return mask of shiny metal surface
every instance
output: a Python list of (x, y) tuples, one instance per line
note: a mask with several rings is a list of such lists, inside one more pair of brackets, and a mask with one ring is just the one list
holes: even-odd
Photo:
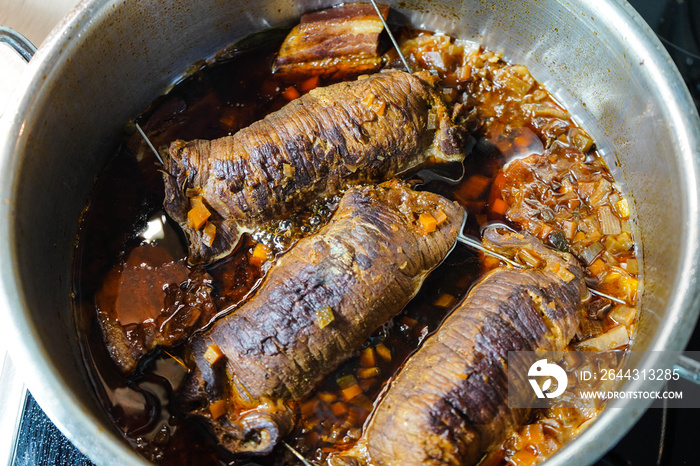
[(24, 60), (29, 61), (36, 51), (36, 46), (27, 39), (26, 37), (10, 28), (4, 26), (0, 26), (0, 43), (6, 43), (20, 55)]
[[(181, 0), (137, 2), (122, 0), (97, 0), (82, 2), (47, 39), (28, 66), (31, 77), (8, 123), (10, 137), (0, 148), (0, 293), (11, 337), (7, 344), (38, 402), (63, 432), (97, 464), (134, 464), (143, 463), (114, 430), (98, 404), (81, 363), (75, 335), (87, 322), (74, 321), (70, 304), (71, 268), (79, 218), (97, 175), (115, 148), (122, 127), (188, 70), (190, 65), (248, 34), (267, 27), (290, 25), (302, 12), (340, 3), (332, 0), (301, 0), (294, 2), (266, 0), (228, 2), (201, 0), (195, 4)], [(596, 140), (624, 191), (631, 196), (643, 251), (645, 286), (642, 299), (643, 315), (633, 348), (682, 350), (697, 317), (700, 302), (698, 286), (699, 244), (700, 125), (696, 111), (674, 65), (652, 32), (626, 2), (611, 0), (437, 1), (406, 0), (393, 12), (389, 22), (404, 22), (478, 41), (514, 62), (525, 64), (579, 120)], [(641, 413), (637, 411), (607, 409), (587, 431), (552, 458), (548, 464), (583, 464), (592, 462), (620, 438)], [(662, 358), (637, 362), (642, 367), (670, 367), (674, 361)], [(658, 388), (647, 381), (645, 389)]]

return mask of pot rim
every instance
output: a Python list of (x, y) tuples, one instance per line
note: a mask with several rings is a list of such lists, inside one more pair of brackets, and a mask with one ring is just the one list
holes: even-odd
[(62, 382), (61, 375), (55, 367), (49, 364), (46, 352), (38, 342), (38, 334), (23, 313), (10, 312), (11, 309), (27, 309), (26, 303), (21, 294), (16, 252), (10, 248), (13, 239), (14, 211), (17, 207), (12, 204), (17, 182), (9, 175), (17, 170), (19, 159), (13, 155), (26, 146), (27, 138), (24, 128), (27, 117), (33, 110), (35, 100), (61, 60), (61, 56), (71, 43), (79, 39), (81, 29), (110, 4), (110, 0), (81, 0), (50, 32), (28, 64), (25, 71), (27, 78), (18, 86), (3, 118), (0, 134), (7, 134), (7, 139), (0, 142), (0, 200), (0, 218), (6, 219), (0, 227), (0, 315), (6, 331), (6, 347), (14, 364), (19, 370), (29, 391), (50, 419), (71, 442), (95, 463), (105, 465), (150, 464), (139, 455), (121, 438), (115, 429), (108, 431), (98, 427), (102, 423), (85, 404), (77, 400)]
[[(97, 426), (101, 423), (84, 404), (75, 399), (64, 384), (56, 368), (50, 365), (45, 351), (38, 343), (38, 335), (24, 313), (11, 313), (9, 309), (27, 309), (26, 303), (19, 290), (17, 255), (10, 247), (13, 237), (13, 212), (16, 208), (10, 201), (16, 191), (16, 182), (10, 175), (17, 171), (19, 160), (14, 155), (22, 150), (28, 140), (23, 126), (34, 109), (35, 98), (50, 79), (63, 54), (80, 38), (80, 31), (111, 8), (112, 0), (83, 0), (53, 29), (28, 66), (26, 84), (16, 91), (20, 97), (9, 107), (5, 116), (7, 140), (1, 145), (0, 160), (0, 217), (7, 220), (0, 223), (0, 302), (8, 330), (8, 349), (16, 365), (21, 368), (27, 386), (42, 408), (69, 440), (98, 464), (148, 464), (113, 430), (109, 432)], [(660, 327), (648, 350), (682, 350), (689, 339), (700, 309), (700, 286), (699, 282), (700, 256), (700, 123), (697, 110), (677, 69), (660, 41), (633, 8), (625, 0), (602, 0), (594, 7), (609, 21), (614, 20), (627, 40), (646, 51), (645, 64), (658, 79), (674, 119), (670, 122), (682, 150), (678, 155), (685, 170), (682, 175), (686, 186), (687, 218), (683, 249), (691, 252), (685, 256), (680, 267), (681, 273), (689, 277), (671, 298), (667, 311), (665, 324)], [(617, 408), (625, 408), (629, 400), (617, 400), (608, 406), (588, 429), (553, 456), (547, 463), (552, 465), (584, 464), (600, 457), (622, 437), (644, 411), (626, 408), (630, 415), (620, 416)], [(651, 353), (642, 363), (643, 367), (670, 367), (674, 363), (669, 354)]]

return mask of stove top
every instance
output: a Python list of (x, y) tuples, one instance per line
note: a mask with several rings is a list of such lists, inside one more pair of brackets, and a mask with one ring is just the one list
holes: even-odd
[[(698, 416), (696, 411), (688, 409), (651, 409), (646, 412), (639, 421), (621, 441), (598, 462), (598, 466), (646, 465), (675, 465), (698, 464), (695, 446), (697, 442)], [(681, 72), (696, 104), (700, 109), (700, 0), (629, 0), (630, 4), (641, 14), (658, 35)], [(16, 466), (90, 465), (93, 464), (69, 442), (46, 416), (31, 395), (27, 393), (10, 464)], [(700, 351), (700, 328), (696, 328), (687, 348), (688, 351)]]

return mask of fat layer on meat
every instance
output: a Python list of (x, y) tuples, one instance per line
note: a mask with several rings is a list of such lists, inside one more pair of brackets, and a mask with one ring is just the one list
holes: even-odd
[[(382, 21), (371, 4), (351, 3), (305, 14), (301, 18), (300, 24), (293, 28), (282, 45), (275, 63), (275, 74), (287, 78), (296, 78), (317, 75), (334, 79), (346, 78), (378, 70), (382, 64), (382, 59), (379, 53), (379, 36), (383, 29)], [(389, 6), (379, 6), (384, 19), (388, 18)]]
[[(519, 270), (503, 267), (492, 270), (472, 289), (463, 303), (445, 320), (441, 326), (408, 361), (393, 381), (366, 424), (362, 437), (352, 450), (330, 457), (329, 462), (332, 466), (349, 465), (475, 465), (489, 448), (503, 441), (507, 435), (527, 421), (528, 409), (510, 409), (507, 402), (508, 382), (506, 367), (509, 351), (563, 351), (576, 332), (581, 301), (587, 294), (582, 270), (573, 256), (549, 250), (532, 237), (509, 235), (499, 238), (497, 233), (489, 232), (490, 243), (510, 248), (528, 248), (545, 261), (547, 266), (538, 270)], [(522, 372), (517, 380), (527, 381), (527, 368), (510, 368)]]
[[(243, 231), (255, 230), (277, 220), (288, 218), (291, 214), (321, 198), (335, 195), (349, 185), (383, 181), (430, 162), (462, 161), (462, 129), (454, 124), (439, 94), (433, 86), (433, 77), (425, 73), (412, 74), (394, 70), (373, 75), (366, 78), (315, 89), (234, 135), (214, 140), (174, 141), (164, 155), (165, 209), (180, 225), (188, 238), (190, 264), (206, 263), (226, 256), (234, 249)], [(201, 199), (212, 215), (208, 220), (215, 228), (216, 233), (212, 244), (205, 228), (196, 229), (187, 221), (193, 198)]]
[[(343, 197), (331, 222), (314, 235), (301, 240), (271, 269), (266, 280), (252, 300), (234, 313), (220, 320), (209, 330), (197, 336), (191, 344), (191, 357), (196, 364), (195, 374), (188, 385), (189, 397), (199, 404), (199, 412), (207, 415), (217, 436), (224, 447), (234, 452), (266, 453), (291, 429), (293, 417), (288, 403), (304, 398), (329, 374), (361, 347), (370, 335), (400, 311), (417, 292), (426, 275), (443, 260), (454, 244), (463, 219), (463, 209), (437, 194), (413, 191), (403, 185), (391, 187), (351, 187)], [(418, 220), (419, 214), (428, 213), (438, 218), (441, 212), (448, 216), (434, 231), (426, 233)], [(226, 413), (213, 420), (209, 406), (223, 399), (227, 405)], [(222, 361), (213, 365), (204, 356), (214, 344), (222, 354)]]

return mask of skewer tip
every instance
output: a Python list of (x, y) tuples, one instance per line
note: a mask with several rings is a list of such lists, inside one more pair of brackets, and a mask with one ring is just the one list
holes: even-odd
[(389, 37), (401, 60), (408, 73), (412, 73), (413, 72), (408, 62), (401, 51), (398, 43), (392, 33), (380, 10), (378, 5), (375, 0), (370, 0), (379, 18), (382, 23), (385, 30), (386, 30)]
[(134, 122), (134, 124), (137, 130), (141, 136), (145, 141), (157, 159), (161, 164), (162, 165), (164, 165), (164, 162), (162, 158), (145, 133), (142, 129), (138, 123)]

